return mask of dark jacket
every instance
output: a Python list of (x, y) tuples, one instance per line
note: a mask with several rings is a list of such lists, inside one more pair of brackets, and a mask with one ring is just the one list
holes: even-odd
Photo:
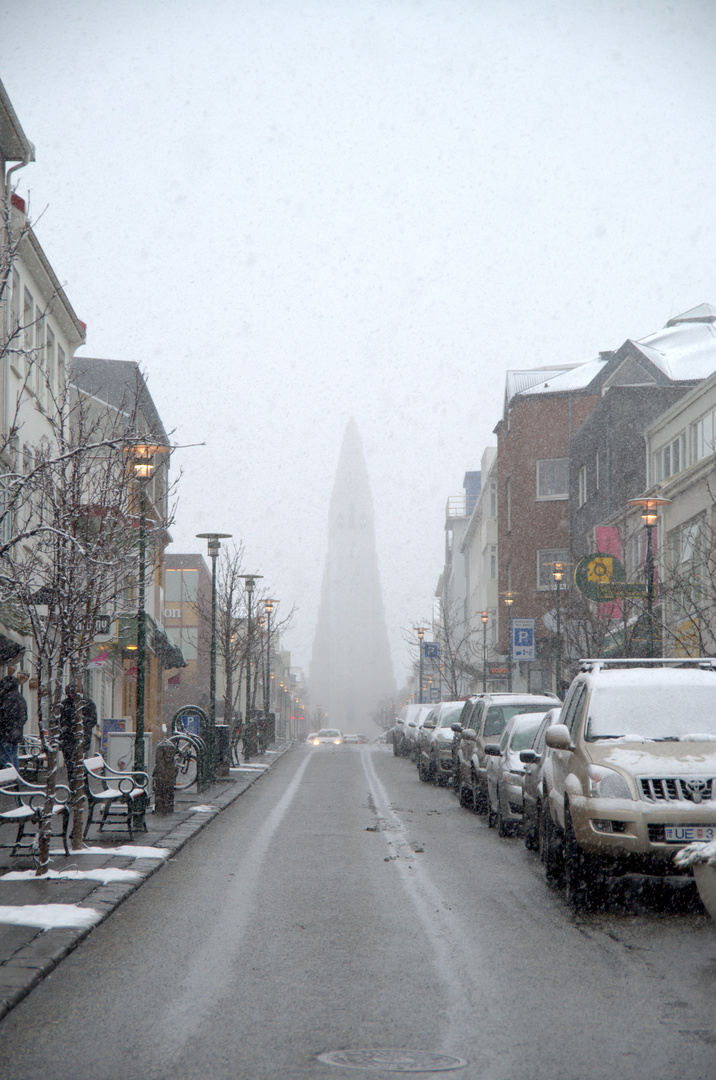
[(12, 675), (8, 675), (0, 680), (0, 743), (18, 744), (22, 736), (24, 726), (27, 720), (27, 705), (19, 687), (18, 679)]
[(97, 723), (97, 711), (94, 702), (78, 695), (72, 697), (68, 695), (63, 699), (60, 717), (60, 746), (65, 755), (74, 751), (74, 739), (73, 726), (75, 708), (82, 712), (83, 741), (83, 753), (86, 757), (90, 747), (92, 731)]

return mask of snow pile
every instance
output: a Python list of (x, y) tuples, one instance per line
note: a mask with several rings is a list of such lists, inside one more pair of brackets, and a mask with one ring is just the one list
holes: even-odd
[(55, 928), (83, 928), (93, 926), (101, 920), (102, 914), (93, 908), (82, 908), (77, 905), (67, 904), (48, 904), (44, 905), (0, 906), (0, 924), (23, 925), (37, 927), (45, 931)]
[[(164, 861), (171, 855), (170, 849), (147, 846), (127, 845), (121, 845), (116, 847), (108, 848), (97, 846), (86, 846), (71, 852), (72, 857), (87, 854), (93, 854), (108, 855), (135, 858), (152, 858)], [(64, 856), (64, 852), (61, 848), (51, 851), (52, 856)]]
[(212, 805), (200, 805), (192, 808), (191, 812), (196, 813), (217, 813), (219, 812), (217, 807)]
[(16, 871), (7, 873), (0, 876), (0, 881), (19, 881), (23, 880), (36, 882), (40, 880), (82, 880), (97, 881), (103, 884), (122, 882), (135, 882), (141, 880), (141, 874), (132, 870), (109, 868), (99, 868), (83, 871), (72, 868), (61, 871), (49, 870), (39, 878), (34, 870)]
[(716, 866), (716, 839), (708, 842), (699, 841), (691, 843), (683, 848), (674, 855), (674, 861), (678, 866), (686, 868), (691, 867), (698, 863), (706, 863), (712, 866)]

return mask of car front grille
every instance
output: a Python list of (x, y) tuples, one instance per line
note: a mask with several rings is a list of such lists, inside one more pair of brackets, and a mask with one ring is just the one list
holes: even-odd
[(678, 778), (643, 778), (639, 780), (642, 798), (650, 802), (688, 801), (699, 804), (703, 801), (713, 799), (716, 792), (716, 781), (712, 778)]

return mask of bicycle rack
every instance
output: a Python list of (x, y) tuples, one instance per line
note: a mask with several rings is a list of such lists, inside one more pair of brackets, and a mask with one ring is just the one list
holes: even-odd
[(172, 734), (184, 736), (197, 746), (197, 791), (201, 792), (209, 786), (209, 780), (210, 766), (208, 750), (208, 729), (209, 723), (207, 715), (200, 707), (192, 705), (185, 705), (176, 712), (172, 720)]

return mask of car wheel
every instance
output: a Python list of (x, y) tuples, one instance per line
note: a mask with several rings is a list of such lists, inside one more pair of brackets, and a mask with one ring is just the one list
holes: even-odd
[(428, 782), (430, 778), (429, 773), (429, 769), (424, 764), (421, 756), (418, 760), (418, 769), (419, 779), (423, 782)]
[(593, 910), (603, 904), (605, 889), (605, 877), (602, 862), (597, 855), (582, 851), (577, 841), (570, 815), (566, 811), (565, 818), (565, 831), (564, 858), (566, 901), (575, 911)]
[(461, 807), (468, 808), (472, 808), (473, 804), (473, 793), (472, 788), (465, 785), (464, 786), (461, 781), (459, 782), (458, 793), (459, 803)]
[(509, 835), (510, 831), (510, 824), (505, 819), (503, 813), (500, 792), (498, 786), (496, 793), (496, 797), (497, 809), (495, 814), (495, 818), (498, 835), (501, 837), (505, 837)]
[(563, 877), (563, 860), (557, 830), (547, 809), (543, 808), (541, 818), (543, 825), (543, 858), (546, 879), (549, 884), (556, 885), (560, 883)]
[(489, 807), (488, 799), (486, 793), (481, 786), (474, 772), (472, 774), (472, 807), (475, 812), (482, 815), (488, 813)]
[(523, 837), (525, 846), (528, 850), (537, 851), (539, 845), (537, 829), (533, 817), (528, 815), (523, 809)]

